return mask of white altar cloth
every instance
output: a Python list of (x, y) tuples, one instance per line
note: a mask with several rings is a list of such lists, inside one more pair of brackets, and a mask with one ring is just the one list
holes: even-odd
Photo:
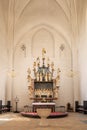
[(44, 102), (46, 103), (39, 102), (35, 102), (31, 104), (34, 105), (55, 105), (55, 103), (53, 102)]

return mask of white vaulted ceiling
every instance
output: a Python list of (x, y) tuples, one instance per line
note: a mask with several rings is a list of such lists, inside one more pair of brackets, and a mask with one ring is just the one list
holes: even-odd
[[(67, 42), (70, 42), (70, 38), (68, 36), (70, 33), (71, 25), (72, 21), (76, 22), (77, 20), (77, 12), (79, 17), (80, 14), (81, 16), (81, 7), (83, 7), (85, 3), (85, 0), (84, 1), (80, 0), (79, 1), (77, 0), (42, 0), (43, 1), (39, 0), (0, 0), (0, 12), (1, 18), (0, 23), (2, 20), (2, 24), (5, 30), (5, 32), (11, 28), (12, 24), (14, 24), (15, 32), (15, 38), (17, 38), (16, 41), (18, 42), (19, 39), (29, 31), (29, 29), (34, 28), (34, 26), (36, 26), (42, 24), (48, 25), (52, 27), (64, 36), (67, 40)], [(74, 20), (71, 20), (71, 18), (72, 16)], [(14, 7), (14, 11), (13, 9)], [(81, 6), (78, 6), (79, 5)]]
[[(19, 4), (18, 2), (15, 6), (15, 13), (16, 11), (15, 18), (15, 24), (16, 32), (17, 36), (20, 35), (23, 37), (24, 33), (27, 33), (29, 30), (30, 29), (35, 27), (36, 26), (43, 24), (51, 26), (60, 33), (61, 33), (61, 31), (65, 33), (65, 29), (66, 31), (68, 28), (68, 32), (69, 30), (69, 26), (66, 25), (68, 25), (70, 21), (69, 22), (70, 18), (70, 14), (67, 14), (66, 14), (58, 1), (54, 0), (46, 0), (42, 1), (38, 0), (30, 0), (32, 1), (27, 1), (27, 3), (23, 4), (20, 9)], [(69, 11), (67, 12), (69, 13)]]

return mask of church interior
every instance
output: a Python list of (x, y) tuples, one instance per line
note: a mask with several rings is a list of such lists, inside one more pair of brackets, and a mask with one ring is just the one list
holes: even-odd
[[(86, 130), (87, 126), (87, 66), (87, 62), (86, 58), (87, 52), (87, 5), (87, 0), (0, 0), (0, 72), (1, 76), (0, 81), (0, 130), (5, 130), (7, 127), (7, 130), (13, 129), (24, 130), (28, 129), (37, 130), (54, 130), (60, 129), (61, 130), (78, 130), (76, 129), (82, 130), (82, 129)], [(43, 123), (42, 117), (46, 117), (45, 118)], [(60, 116), (63, 117), (65, 118), (59, 118)], [(9, 119), (4, 121), (3, 119)], [(11, 126), (9, 125), (12, 121)], [(45, 125), (46, 121), (48, 124)], [(16, 125), (13, 124), (16, 122)], [(24, 123), (24, 128), (23, 125), (23, 121)]]

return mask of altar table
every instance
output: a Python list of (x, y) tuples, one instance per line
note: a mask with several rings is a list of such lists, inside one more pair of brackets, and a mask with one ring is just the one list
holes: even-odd
[(53, 102), (47, 103), (49, 102), (44, 103), (38, 102), (39, 103), (35, 102), (33, 103), (32, 104), (33, 108), (33, 112), (37, 112), (37, 108), (43, 108), (41, 109), (46, 108), (50, 109), (49, 108), (51, 109), (51, 112), (55, 112), (55, 103)]

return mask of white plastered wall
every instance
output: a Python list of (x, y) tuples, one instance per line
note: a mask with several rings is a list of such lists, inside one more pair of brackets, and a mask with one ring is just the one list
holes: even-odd
[(4, 20), (4, 18), (7, 22), (6, 15), (2, 15), (5, 13), (2, 11), (2, 9), (4, 5), (3, 1), (0, 5), (0, 76), (1, 74), (0, 79), (0, 100), (2, 100), (2, 104), (5, 104), (6, 94), (7, 81), (7, 77), (8, 65), (8, 54), (7, 47), (7, 43), (6, 40), (7, 42), (7, 37), (6, 32), (7, 34), (6, 24)]
[(87, 3), (87, 0), (86, 3), (82, 12), (83, 12), (82, 18), (81, 23), (82, 21), (82, 26), (81, 24), (80, 29), (79, 36), (80, 34), (79, 39), (79, 46), (78, 51), (79, 61), (78, 68), (79, 66), (80, 81), (79, 80), (80, 84), (80, 103), (83, 104), (83, 101), (86, 100), (87, 100), (87, 59), (86, 61), (87, 53), (87, 5), (86, 7)]

